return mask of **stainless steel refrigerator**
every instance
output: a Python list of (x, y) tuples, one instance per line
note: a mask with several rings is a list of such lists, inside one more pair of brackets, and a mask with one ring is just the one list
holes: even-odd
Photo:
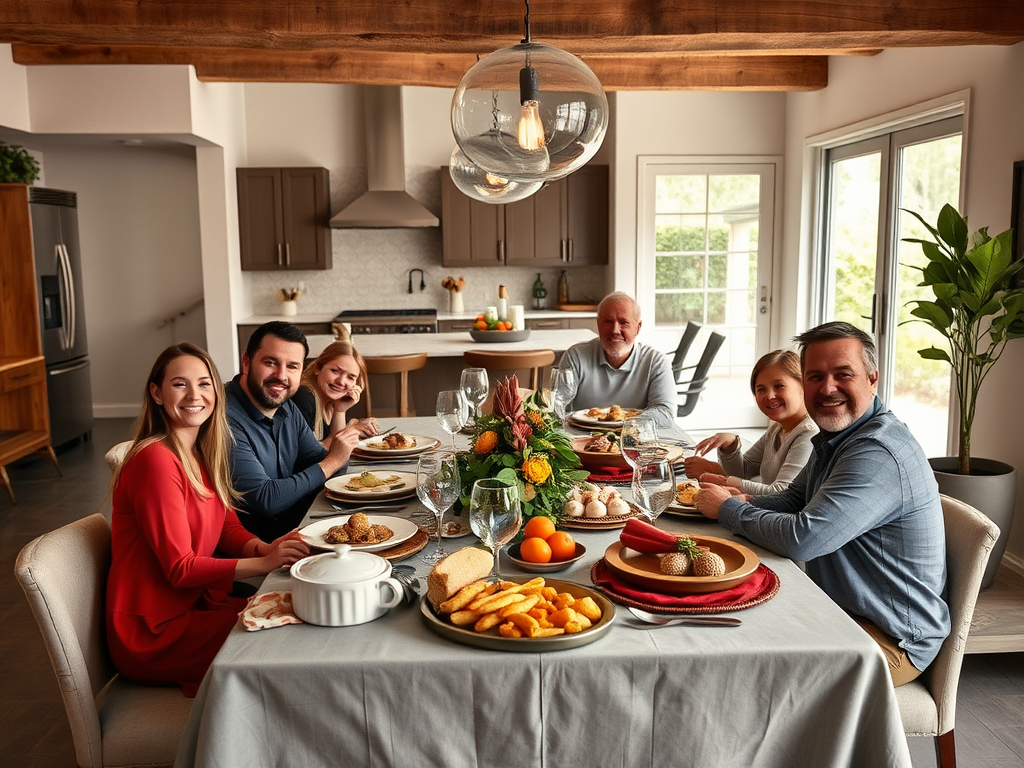
[(91, 432), (93, 425), (91, 385), (83, 296), (76, 193), (30, 186), (29, 195), (33, 234), (42, 342), (46, 365), (52, 445), (58, 446)]

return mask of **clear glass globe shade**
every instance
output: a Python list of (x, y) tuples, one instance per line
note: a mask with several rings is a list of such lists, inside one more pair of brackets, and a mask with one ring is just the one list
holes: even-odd
[(456, 147), (452, 154), (449, 167), (451, 177), (458, 188), (470, 198), (490, 204), (501, 204), (515, 202), (529, 197), (544, 186), (543, 181), (521, 181), (508, 179), (485, 171), (470, 161), (460, 148)]
[[(530, 42), (498, 50), (480, 59), (463, 77), (453, 96), (451, 119), (456, 141), (472, 163), (493, 174), (520, 180), (552, 180), (568, 175), (589, 161), (601, 146), (608, 126), (608, 105), (607, 98), (596, 75), (578, 58), (556, 47)], [(537, 101), (537, 113), (543, 126), (545, 143), (536, 151), (520, 146), (520, 122), (524, 117), (520, 88), (520, 71), (527, 67), (535, 71), (539, 91), (529, 95)]]

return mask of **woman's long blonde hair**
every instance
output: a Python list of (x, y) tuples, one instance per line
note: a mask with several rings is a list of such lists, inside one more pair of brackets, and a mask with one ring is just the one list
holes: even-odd
[(313, 431), (318, 439), (323, 439), (325, 430), (324, 424), (325, 406), (327, 399), (320, 391), (317, 381), (318, 375), (328, 363), (341, 356), (351, 356), (355, 360), (360, 372), (357, 378), (357, 384), (364, 390), (366, 389), (367, 375), (366, 364), (362, 357), (352, 344), (350, 339), (344, 338), (335, 341), (328, 345), (316, 359), (307, 366), (302, 375), (300, 384), (310, 390), (314, 396), (315, 404), (315, 415)]
[(194, 450), (213, 487), (213, 492), (226, 507), (234, 507), (240, 497), (231, 484), (229, 457), (234, 440), (227, 421), (223, 385), (215, 365), (207, 353), (199, 347), (186, 342), (170, 346), (160, 354), (154, 364), (146, 383), (142, 410), (133, 427), (132, 445), (112, 478), (111, 489), (116, 486), (122, 469), (135, 454), (155, 442), (165, 442), (180, 460), (192, 487), (201, 498), (210, 498), (210, 493), (173, 429), (169, 429), (164, 408), (153, 399), (149, 385), (162, 386), (168, 365), (175, 359), (186, 356), (196, 357), (204, 363), (213, 382), (214, 402), (213, 412), (200, 427)]

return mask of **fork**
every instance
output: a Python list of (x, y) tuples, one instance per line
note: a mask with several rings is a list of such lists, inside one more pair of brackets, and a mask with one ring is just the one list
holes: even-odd
[(637, 619), (654, 627), (660, 627), (685, 624), (735, 627), (742, 624), (741, 620), (729, 617), (713, 616), (688, 616), (680, 617), (652, 614), (630, 606), (628, 609)]

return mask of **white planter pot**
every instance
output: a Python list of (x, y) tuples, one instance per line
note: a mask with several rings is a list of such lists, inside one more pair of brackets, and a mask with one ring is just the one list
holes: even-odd
[(982, 589), (988, 588), (992, 583), (1006, 547), (1014, 517), (1016, 494), (1016, 472), (1014, 467), (999, 461), (982, 458), (971, 458), (971, 475), (957, 474), (958, 457), (942, 457), (928, 459), (938, 483), (940, 492), (971, 505), (987, 516), (1001, 531), (991, 554), (982, 582)]

